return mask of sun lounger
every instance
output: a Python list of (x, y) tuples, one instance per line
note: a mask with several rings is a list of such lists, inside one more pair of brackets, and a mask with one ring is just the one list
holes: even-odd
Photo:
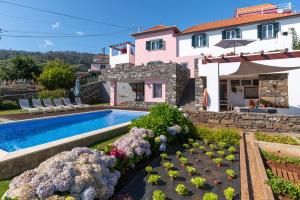
[(39, 113), (40, 111), (39, 109), (31, 107), (29, 103), (28, 99), (19, 99), (19, 104), (22, 110), (28, 111), (30, 114), (31, 115), (33, 113)]
[(49, 107), (54, 109), (56, 113), (58, 111), (63, 111), (66, 109), (61, 106), (55, 106), (50, 98), (46, 98), (42, 100), (44, 101), (43, 102), (46, 107)]
[(90, 107), (91, 106), (87, 104), (83, 104), (80, 97), (76, 97), (75, 100), (75, 101), (77, 105), (81, 105), (85, 107), (86, 109)]
[(38, 109), (42, 110), (44, 113), (47, 112), (51, 112), (55, 111), (53, 108), (49, 107), (43, 105), (40, 99), (32, 99), (33, 106)]
[(75, 111), (75, 108), (70, 106), (65, 105), (62, 103), (62, 99), (60, 98), (54, 98), (53, 101), (54, 99), (54, 104), (57, 106), (61, 106), (62, 107), (66, 110), (73, 110), (74, 109)]
[(83, 109), (84, 107), (85, 106), (74, 104), (71, 103), (70, 98), (62, 98), (65, 105), (68, 106), (74, 107), (76, 109)]

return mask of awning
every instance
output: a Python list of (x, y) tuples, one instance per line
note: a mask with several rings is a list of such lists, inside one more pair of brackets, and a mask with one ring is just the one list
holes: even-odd
[(286, 71), (298, 69), (300, 69), (300, 65), (299, 67), (281, 67), (265, 65), (252, 62), (242, 62), (239, 67), (237, 71), (229, 75), (255, 75), (268, 73), (272, 73)]

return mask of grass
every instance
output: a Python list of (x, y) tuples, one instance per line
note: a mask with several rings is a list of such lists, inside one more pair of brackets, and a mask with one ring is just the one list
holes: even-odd
[(5, 181), (0, 181), (0, 199), (8, 189), (10, 181), (8, 180), (3, 180)]
[(254, 134), (257, 140), (267, 142), (275, 143), (288, 144), (295, 145), (299, 145), (297, 141), (293, 138), (289, 136), (273, 134), (274, 135), (263, 133), (258, 132)]
[(26, 113), (26, 111), (22, 111), (19, 109), (16, 109), (12, 110), (0, 110), (0, 116), (3, 115), (8, 115), (15, 114)]

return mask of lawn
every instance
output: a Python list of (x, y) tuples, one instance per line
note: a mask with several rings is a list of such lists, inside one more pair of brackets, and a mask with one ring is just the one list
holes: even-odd
[(3, 115), (8, 115), (15, 114), (26, 113), (26, 111), (21, 111), (20, 109), (17, 109), (13, 110), (0, 110), (0, 116)]
[(8, 180), (3, 180), (5, 181), (0, 181), (0, 196), (1, 198), (6, 191), (7, 191), (10, 181)]

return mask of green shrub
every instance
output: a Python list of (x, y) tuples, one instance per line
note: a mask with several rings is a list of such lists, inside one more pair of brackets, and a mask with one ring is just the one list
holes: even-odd
[(203, 200), (218, 200), (218, 195), (214, 193), (205, 193), (203, 197)]
[(71, 196), (68, 196), (64, 199), (67, 200), (75, 200), (77, 199)]
[(272, 153), (261, 150), (261, 153), (265, 159), (275, 161), (273, 162), (282, 163), (288, 163), (293, 164), (300, 165), (300, 159), (296, 158), (288, 157), (282, 157), (275, 154), (272, 154)]
[(194, 139), (190, 138), (188, 138), (188, 142), (191, 144), (194, 143)]
[(234, 178), (235, 176), (235, 171), (231, 169), (227, 169), (226, 172), (227, 176)]
[(199, 177), (195, 177), (190, 180), (192, 184), (196, 186), (197, 189), (198, 187), (198, 189), (202, 187), (204, 187), (202, 186), (206, 183), (206, 179), (204, 178)]
[(190, 148), (192, 149), (189, 149), (189, 153), (191, 154), (195, 153), (195, 149), (194, 148)]
[(235, 160), (235, 156), (232, 154), (226, 156), (226, 160), (230, 161), (234, 161)]
[(16, 109), (20, 108), (17, 102), (9, 100), (2, 100), (4, 101), (0, 101), (0, 110), (9, 110)]
[(225, 149), (227, 145), (227, 143), (223, 142), (218, 142), (218, 147), (219, 145), (220, 149)]
[(174, 164), (169, 162), (164, 162), (163, 165), (167, 170), (169, 170), (173, 168), (174, 166)]
[(164, 194), (165, 193), (159, 190), (155, 190), (153, 193), (152, 199), (155, 200), (166, 200), (166, 195)]
[(188, 173), (191, 175), (193, 173), (195, 173), (196, 169), (196, 168), (190, 166), (186, 166), (188, 167), (186, 168)]
[(168, 172), (168, 176), (173, 179), (177, 178), (179, 175), (179, 171), (177, 170), (169, 170)]
[(207, 140), (207, 142), (212, 142), (213, 140), (213, 130), (210, 128), (203, 126), (198, 126), (197, 129), (197, 134), (200, 139), (204, 141), (205, 140)]
[(150, 174), (153, 170), (154, 169), (150, 166), (148, 166), (145, 168), (146, 172), (148, 172)]
[(187, 195), (188, 193), (187, 189), (184, 184), (178, 184), (175, 189), (176, 192), (180, 195)]
[(188, 128), (190, 132), (195, 132), (193, 131), (194, 129), (192, 123), (187, 119), (179, 109), (175, 108), (174, 107), (164, 103), (160, 104), (158, 104), (150, 108), (150, 112), (148, 115), (144, 116), (141, 117), (132, 121), (131, 127), (136, 127), (149, 129), (153, 131), (157, 136), (163, 134), (167, 136), (169, 142), (172, 142), (173, 138), (174, 137), (171, 137), (167, 131), (167, 128), (172, 126), (175, 124), (180, 125), (184, 130), (184, 127), (188, 127)]
[(181, 151), (176, 151), (176, 154), (179, 159), (183, 154)]
[(205, 153), (208, 157), (212, 158), (214, 155), (214, 153), (212, 152), (207, 152)]
[(195, 142), (191, 144), (193, 145), (192, 146), (196, 148), (197, 148), (201, 145), (199, 143)]
[(296, 140), (289, 136), (281, 135), (275, 135), (274, 133), (274, 135), (263, 133), (257, 132), (255, 135), (256, 139), (260, 141), (275, 143), (288, 144), (295, 145), (299, 145)]
[(226, 200), (233, 200), (235, 195), (235, 191), (234, 188), (230, 187), (229, 187), (224, 190), (224, 194), (226, 198)]
[(184, 149), (185, 148), (189, 148), (189, 144), (183, 144)]
[(236, 152), (236, 148), (234, 146), (230, 146), (228, 149), (229, 152), (231, 153), (235, 153)]
[(55, 98), (66, 97), (66, 93), (64, 89), (57, 89), (55, 90), (43, 90), (39, 92), (38, 93), (37, 97), (41, 99), (46, 98)]
[(214, 158), (213, 161), (215, 164), (220, 165), (221, 165), (223, 161), (222, 158)]
[(278, 196), (284, 196), (294, 200), (299, 199), (300, 199), (300, 186), (299, 184), (297, 185), (294, 183), (283, 179), (274, 175), (270, 169), (267, 169), (267, 174), (269, 179), (267, 182), (268, 186), (269, 184), (274, 194)]
[(159, 180), (160, 180), (161, 176), (157, 175), (150, 175), (148, 178), (148, 183), (152, 183), (153, 185), (157, 185)]
[(180, 160), (181, 164), (186, 165), (188, 163), (188, 159), (185, 157), (180, 157), (179, 162)]
[(217, 152), (220, 156), (224, 156), (225, 154), (225, 152), (223, 151), (217, 151)]
[(205, 151), (205, 146), (199, 146), (199, 148), (201, 151)]
[(165, 153), (161, 153), (160, 156), (163, 160), (167, 159), (168, 157), (169, 156)]
[(215, 150), (217, 147), (218, 146), (214, 144), (210, 144), (209, 146), (211, 150)]

